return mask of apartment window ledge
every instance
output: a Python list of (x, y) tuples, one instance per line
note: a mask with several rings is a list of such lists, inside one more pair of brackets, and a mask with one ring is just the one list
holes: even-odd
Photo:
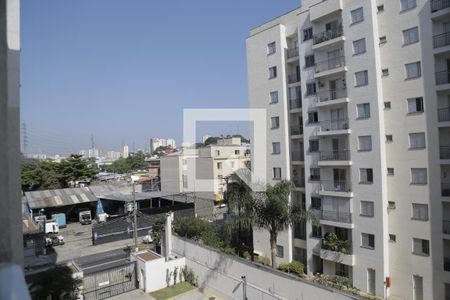
[(370, 152), (373, 150), (371, 149), (366, 149), (368, 150), (362, 149), (356, 150), (359, 152)]
[(373, 184), (373, 182), (359, 182), (359, 184), (369, 185)]
[(417, 221), (421, 221), (425, 222), (429, 221), (428, 217), (427, 219), (423, 219), (411, 217), (411, 220)]
[(363, 22), (365, 20), (363, 19), (361, 20), (359, 20), (354, 22), (350, 24), (350, 28), (352, 26), (354, 26)]
[(405, 78), (405, 81), (409, 81), (421, 78), (422, 76), (421, 75), (419, 76), (413, 77)]
[(275, 52), (277, 51), (270, 53), (267, 54), (267, 56), (271, 56), (277, 53)]
[(368, 86), (368, 84), (361, 84), (359, 85), (355, 85), (354, 87), (356, 88), (361, 87)]
[(269, 102), (269, 105), (278, 104), (280, 102)]
[(358, 216), (363, 217), (372, 218), (375, 216), (373, 215), (367, 215), (361, 214)]
[(314, 181), (320, 181), (320, 178), (315, 179), (317, 178), (311, 178), (308, 180), (316, 182)]
[(273, 155), (280, 155), (280, 153), (270, 153)]
[(269, 129), (273, 130), (278, 129), (281, 127), (272, 127)]
[(357, 117), (356, 120), (365, 120), (370, 119), (370, 116), (364, 117), (366, 116), (362, 117)]
[(429, 254), (423, 253), (410, 252), (414, 255), (425, 257), (429, 257)]
[(276, 181), (280, 181), (282, 179), (280, 178), (272, 178), (272, 180)]
[(367, 51), (362, 51), (364, 52), (355, 53), (354, 52), (353, 57), (365, 54)]
[(270, 80), (278, 77), (274, 76), (272, 77), (267, 78)]
[(402, 47), (404, 47), (415, 44), (419, 43), (419, 39), (418, 41), (410, 42), (412, 43), (403, 44)]
[(376, 247), (364, 246), (362, 245), (359, 247), (370, 250), (374, 250), (375, 248)]
[(411, 151), (418, 150), (422, 150), (427, 148), (425, 147), (415, 147), (413, 148), (409, 147), (408, 150), (413, 150)]
[(418, 111), (414, 112), (409, 112), (408, 111), (407, 116), (415, 115), (419, 115), (424, 113), (424, 111)]
[(419, 183), (411, 182), (410, 185), (427, 186), (425, 185), (427, 185), (427, 181), (426, 183)]
[(418, 6), (416, 5), (410, 8), (405, 9), (400, 11), (400, 14), (406, 13), (416, 8)]

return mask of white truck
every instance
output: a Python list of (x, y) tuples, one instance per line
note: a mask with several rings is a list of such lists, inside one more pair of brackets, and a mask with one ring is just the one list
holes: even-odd
[(79, 211), (79, 222), (83, 225), (91, 224), (92, 223), (92, 219), (91, 212), (90, 210)]
[(49, 220), (45, 221), (45, 232), (46, 234), (55, 233), (59, 233), (59, 226), (56, 220)]

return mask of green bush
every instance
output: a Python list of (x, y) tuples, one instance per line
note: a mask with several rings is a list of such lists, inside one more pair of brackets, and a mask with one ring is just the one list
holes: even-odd
[(289, 264), (285, 263), (281, 263), (278, 265), (278, 269), (281, 271), (285, 272), (289, 272)]
[(331, 251), (340, 252), (344, 254), (350, 254), (351, 245), (350, 241), (346, 240), (343, 240), (339, 239), (335, 233), (327, 233), (324, 238), (322, 242), (322, 248), (326, 249)]
[(290, 263), (280, 263), (278, 267), (278, 269), (284, 272), (286, 272), (294, 274), (298, 276), (302, 276), (304, 273), (304, 266), (303, 264), (295, 260)]

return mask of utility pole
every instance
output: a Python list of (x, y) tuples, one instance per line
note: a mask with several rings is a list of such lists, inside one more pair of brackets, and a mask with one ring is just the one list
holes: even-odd
[(137, 223), (137, 209), (136, 198), (135, 185), (135, 181), (133, 181), (133, 186), (132, 184), (133, 191), (132, 189), (133, 207), (133, 214), (134, 222), (133, 220), (134, 228), (134, 232), (133, 230), (134, 236), (134, 245), (135, 251), (136, 253), (138, 248), (137, 245), (137, 239), (138, 235), (137, 232), (138, 228)]
[(241, 276), (242, 281), (243, 285), (243, 300), (247, 300), (247, 283), (246, 276)]

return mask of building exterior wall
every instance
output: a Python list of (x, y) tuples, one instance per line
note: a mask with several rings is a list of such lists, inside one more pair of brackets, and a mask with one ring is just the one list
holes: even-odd
[[(247, 43), (248, 77), (250, 108), (267, 108), (267, 119), (278, 115), (281, 126), (277, 129), (268, 128), (267, 180), (273, 183), (273, 168), (282, 168), (282, 179), (293, 180), (296, 186), (291, 201), (299, 201), (308, 209), (312, 207), (312, 198), (321, 198), (321, 206), (317, 211), (320, 217), (322, 236), (327, 232), (346, 232), (351, 243), (351, 254), (345, 260), (353, 285), (364, 291), (371, 291), (370, 277), (374, 274), (374, 293), (381, 297), (391, 296), (403, 299), (419, 298), (421, 292), (425, 298), (440, 299), (450, 296), (444, 292), (450, 283), (450, 199), (446, 191), (448, 173), (450, 169), (450, 111), (448, 69), (450, 65), (450, 28), (446, 29), (445, 23), (450, 23), (450, 8), (448, 2), (419, 0), (410, 9), (402, 10), (400, 5), (409, 1), (315, 0), (304, 0), (301, 7), (251, 30)], [(277, 262), (292, 260), (299, 250), (305, 251), (308, 273), (319, 271), (328, 274), (336, 274), (339, 260), (326, 257), (320, 237), (314, 237), (312, 227), (308, 222), (305, 235), (298, 236), (294, 230), (283, 233), (277, 243), (284, 247), (285, 258), (277, 258)], [(265, 256), (270, 254), (267, 232), (254, 231), (255, 250)], [(422, 255), (413, 253), (413, 239), (422, 239), (429, 242), (429, 253)], [(412, 168), (426, 168), (427, 181), (420, 185), (412, 182)], [(425, 147), (413, 149), (409, 143), (411, 133), (425, 133)], [(419, 41), (405, 45), (403, 30), (418, 27)], [(408, 98), (423, 97), (423, 111), (414, 112), (408, 111)], [(406, 64), (420, 62), (420, 75), (416, 78), (407, 78)], [(428, 218), (413, 218), (413, 204), (427, 205)], [(373, 234), (375, 242), (375, 248), (362, 247), (362, 233)], [(355, 72), (367, 71), (367, 85), (357, 86)], [(361, 150), (359, 139), (364, 136), (371, 136), (371, 147), (369, 151)], [(372, 183), (362, 182), (361, 169), (372, 169), (373, 179)], [(365, 216), (360, 209), (365, 202), (373, 202), (373, 216)], [(365, 52), (355, 54), (354, 42), (365, 38)], [(362, 118), (358, 112), (362, 104), (370, 105), (370, 115)], [(361, 8), (364, 16), (360, 22), (354, 22), (351, 15)], [(330, 220), (326, 213), (334, 215), (345, 212), (348, 219)], [(281, 154), (272, 155), (272, 142), (281, 143)], [(278, 103), (270, 103), (269, 93), (278, 90)], [(267, 78), (271, 66), (277, 66), (277, 78)], [(288, 90), (300, 86), (299, 102)], [(305, 39), (305, 29), (312, 27), (313, 38)], [(310, 149), (310, 140), (317, 141), (319, 150)], [(275, 53), (268, 54), (269, 44), (275, 42)], [(307, 65), (306, 56), (314, 56), (314, 63)], [(414, 283), (413, 278), (421, 278), (422, 288)], [(391, 288), (386, 288), (386, 280), (391, 280)], [(318, 170), (320, 179), (310, 172)], [(339, 27), (329, 24), (336, 20)], [(431, 7), (439, 7), (433, 13)]]

